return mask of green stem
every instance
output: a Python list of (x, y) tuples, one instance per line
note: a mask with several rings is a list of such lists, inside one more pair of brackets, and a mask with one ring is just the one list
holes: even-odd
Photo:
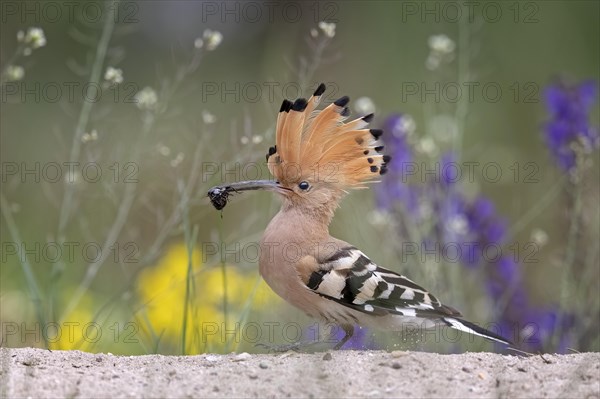
[[(186, 244), (188, 252), (188, 262), (186, 276), (186, 286), (184, 308), (183, 312), (182, 333), (182, 355), (186, 355), (187, 330), (189, 310), (191, 304), (193, 277), (194, 277), (193, 258), (194, 245), (197, 239), (199, 229), (198, 225), (194, 225), (193, 230), (190, 237), (189, 221), (189, 217), (184, 218)], [(185, 216), (189, 215), (188, 214), (186, 205)]]
[[(470, 31), (469, 22), (465, 19), (459, 24), (458, 37), (458, 44), (457, 48), (458, 54), (458, 79), (461, 85), (463, 85), (471, 79), (470, 64), (470, 55), (469, 50), (470, 40)], [(469, 101), (468, 96), (462, 96), (457, 105), (455, 112), (455, 117), (457, 128), (457, 136), (454, 142), (454, 151), (458, 160), (460, 160), (462, 151), (464, 132), (466, 125), (466, 121), (469, 110)]]
[(538, 216), (547, 209), (547, 208), (556, 198), (562, 191), (565, 183), (566, 177), (562, 176), (544, 196), (540, 198), (532, 208), (530, 208), (524, 216), (520, 217), (518, 221), (512, 226), (506, 236), (514, 237), (534, 220)]
[[(111, 12), (105, 12), (106, 16), (100, 40), (96, 49), (96, 53), (89, 80), (90, 83), (100, 84), (100, 80), (102, 69), (114, 28), (114, 18), (110, 18)], [(81, 150), (81, 137), (87, 127), (93, 106), (95, 103), (91, 101), (84, 101), (79, 115), (74, 134), (69, 160), (71, 162), (75, 162), (79, 159)], [(59, 217), (58, 238), (62, 240), (62, 235), (68, 222), (73, 203), (74, 187), (65, 179), (65, 194), (63, 199)], [(114, 7), (118, 6), (118, 1), (107, 3), (107, 7)]]
[[(85, 276), (72, 297), (71, 297), (68, 305), (63, 313), (62, 318), (68, 315), (72, 312), (95, 278), (100, 269), (109, 258), (111, 251), (108, 250), (116, 243), (122, 230), (126, 224), (128, 216), (134, 202), (137, 190), (137, 183), (131, 182), (125, 184), (124, 194), (118, 209), (113, 223), (106, 236), (99, 259), (91, 263), (87, 266)], [(154, 122), (154, 116), (151, 114), (147, 114), (142, 126), (142, 139), (146, 138), (152, 129)], [(134, 147), (134, 150), (131, 158), (133, 163), (137, 164), (140, 158), (140, 145)]]
[(317, 69), (320, 65), (322, 61), (322, 57), (323, 53), (330, 41), (330, 39), (325, 39), (318, 42), (314, 53), (311, 62), (307, 65), (305, 70), (299, 72), (300, 87), (303, 88), (307, 86), (310, 82), (310, 80), (314, 75)]
[[(221, 259), (220, 264), (222, 279), (223, 299), (222, 297), (223, 317), (226, 326), (229, 318), (228, 295), (228, 287), (227, 276), (226, 263), (222, 253), (220, 255)], [(219, 227), (219, 241), (223, 243), (223, 224), (222, 218)], [(229, 351), (230, 343), (229, 338), (225, 343), (225, 348), (227, 353)]]
[[(470, 80), (471, 76), (470, 67), (470, 26), (468, 20), (464, 19), (460, 23), (458, 29), (458, 41), (457, 45), (458, 57), (458, 72), (457, 70), (458, 80), (461, 85)], [(456, 138), (453, 141), (453, 151), (459, 163), (462, 157), (464, 135), (467, 124), (467, 117), (469, 110), (469, 102), (467, 96), (462, 96), (457, 105), (455, 111), (455, 118), (457, 130)], [(457, 273), (460, 273), (458, 268), (451, 265), (445, 265), (444, 269), (448, 277), (452, 284), (457, 284), (460, 279)], [(457, 294), (455, 298), (458, 303), (466, 303), (464, 291), (455, 285), (453, 285)]]
[[(114, 18), (109, 17), (110, 13), (106, 13), (107, 17), (105, 18), (103, 28), (96, 52), (89, 79), (89, 83), (95, 83), (99, 85), (102, 69), (114, 27)], [(70, 162), (76, 162), (80, 159), (81, 145), (81, 137), (88, 124), (94, 103), (90, 101), (84, 101), (80, 111), (73, 138), (69, 159)], [(64, 233), (73, 209), (73, 203), (75, 190), (75, 186), (66, 179), (64, 183), (64, 195), (59, 213), (58, 224), (57, 240), (62, 243), (64, 242)], [(83, 283), (79, 286), (77, 291), (70, 301), (66, 311), (62, 314), (61, 318), (67, 316), (75, 307), (94, 277), (97, 270), (103, 262), (102, 261), (89, 268)], [(65, 269), (64, 261), (52, 264), (52, 273), (53, 279), (58, 279), (59, 267)], [(50, 303), (54, 304), (54, 297), (55, 293), (54, 288), (57, 284), (52, 284), (52, 289), (50, 295)], [(117, 6), (118, 0), (114, 3), (107, 3), (107, 7)]]
[(9, 82), (4, 80), (3, 79), (9, 66), (13, 65), (16, 60), (22, 55), (24, 49), (24, 45), (22, 44), (17, 47), (17, 49), (15, 52), (7, 62), (1, 67), (2, 71), (0, 74), (0, 87), (4, 86), (4, 85)]
[[(32, 296), (37, 315), (38, 320), (41, 326), (44, 342), (47, 348), (49, 343), (46, 334), (46, 326), (44, 314), (42, 308), (41, 291), (38, 285), (33, 272), (32, 267), (26, 256), (19, 256), (19, 260), (25, 276), (30, 294)], [(8, 202), (2, 193), (0, 193), (0, 208), (10, 235), (16, 246), (23, 244), (18, 228), (13, 218)]]
[[(250, 313), (253, 303), (262, 280), (262, 277), (259, 275), (257, 275), (254, 285), (245, 303), (243, 308), (240, 313), (238, 321), (240, 326), (243, 326), (246, 322)], [(239, 346), (239, 342), (233, 348), (232, 347), (233, 351), (237, 351)]]
[(578, 246), (578, 241), (581, 221), (582, 199), (582, 186), (581, 179), (577, 179), (573, 184), (572, 190), (567, 190), (572, 194), (573, 207), (571, 215), (571, 221), (568, 233), (562, 277), (560, 283), (560, 300), (558, 308), (557, 323), (555, 332), (552, 341), (553, 347), (557, 347), (564, 332), (563, 323), (568, 300), (570, 292), (574, 284), (572, 277), (576, 259)]

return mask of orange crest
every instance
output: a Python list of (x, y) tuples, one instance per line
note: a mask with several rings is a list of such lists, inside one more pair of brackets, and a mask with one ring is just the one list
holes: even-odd
[(295, 183), (305, 179), (331, 183), (340, 188), (358, 188), (363, 183), (373, 180), (387, 171), (386, 165), (391, 158), (387, 155), (380, 154), (384, 147), (377, 142), (383, 131), (376, 129), (365, 129), (373, 118), (373, 113), (344, 124), (351, 111), (346, 107), (350, 99), (345, 95), (321, 110), (316, 110), (326, 86), (321, 83), (308, 101), (301, 98), (292, 103), (284, 99), (278, 116), (276, 130), (276, 146), (270, 148), (267, 156), (268, 168), (278, 181), (285, 183)]

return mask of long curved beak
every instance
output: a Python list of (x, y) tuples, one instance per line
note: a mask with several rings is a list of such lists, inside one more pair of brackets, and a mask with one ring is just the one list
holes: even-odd
[(245, 191), (254, 190), (266, 190), (278, 192), (281, 192), (288, 189), (280, 185), (279, 182), (272, 180), (257, 180), (253, 181), (242, 181), (213, 187), (208, 191), (208, 195), (213, 205), (218, 210), (222, 210), (227, 204), (229, 194)]
[(252, 181), (244, 181), (232, 183), (224, 185), (215, 186), (209, 190), (209, 194), (215, 190), (225, 190), (231, 192), (243, 191), (264, 189), (269, 190), (276, 190), (281, 187), (277, 181), (271, 180), (254, 180)]

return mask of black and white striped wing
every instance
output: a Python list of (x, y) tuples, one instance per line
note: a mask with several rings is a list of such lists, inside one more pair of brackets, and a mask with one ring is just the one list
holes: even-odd
[(359, 311), (376, 315), (394, 314), (411, 317), (432, 318), (439, 318), (445, 316), (461, 316), (458, 311), (442, 304), (437, 298), (409, 279), (390, 270), (375, 265), (364, 253), (353, 247), (348, 247), (340, 250), (320, 264), (318, 269), (311, 274), (307, 284), (308, 288), (327, 298)]
[(309, 288), (323, 297), (355, 310), (375, 316), (394, 315), (427, 319), (434, 319), (452, 328), (506, 344), (511, 342), (502, 337), (461, 318), (460, 312), (450, 306), (444, 305), (433, 295), (409, 279), (390, 270), (377, 266), (365, 255), (359, 250), (354, 247), (347, 247), (338, 251), (318, 265), (317, 269), (312, 271), (306, 284)]

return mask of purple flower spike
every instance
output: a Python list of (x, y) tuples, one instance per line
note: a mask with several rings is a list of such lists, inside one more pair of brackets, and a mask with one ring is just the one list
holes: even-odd
[(386, 137), (386, 145), (389, 153), (392, 157), (392, 161), (389, 166), (389, 172), (406, 173), (406, 164), (412, 162), (412, 152), (408, 142), (408, 136), (411, 132), (407, 129), (410, 124), (408, 115), (398, 114), (388, 118), (385, 123), (385, 130), (389, 133)]
[(572, 87), (561, 83), (548, 86), (544, 92), (545, 102), (552, 119), (545, 123), (545, 141), (557, 164), (564, 171), (569, 171), (576, 167), (576, 153), (572, 146), (573, 143), (577, 143), (583, 147), (584, 151), (589, 152), (600, 147), (600, 136), (597, 128), (590, 125), (589, 114), (597, 98), (597, 85), (595, 81), (589, 80)]
[(440, 164), (440, 180), (443, 184), (448, 185), (454, 184), (460, 180), (461, 174), (460, 167), (457, 163), (455, 155), (453, 152), (447, 152), (441, 157)]

